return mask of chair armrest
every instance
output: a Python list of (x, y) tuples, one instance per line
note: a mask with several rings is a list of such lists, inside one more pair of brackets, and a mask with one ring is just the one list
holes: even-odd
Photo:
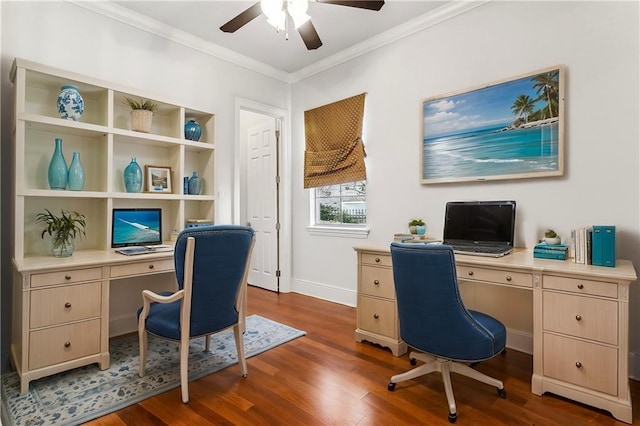
[(143, 290), (142, 293), (143, 303), (143, 307), (139, 317), (142, 319), (146, 319), (148, 315), (150, 307), (151, 302), (163, 303), (164, 304), (173, 302), (182, 299), (184, 296), (184, 290), (180, 290), (168, 296), (160, 295), (149, 290)]

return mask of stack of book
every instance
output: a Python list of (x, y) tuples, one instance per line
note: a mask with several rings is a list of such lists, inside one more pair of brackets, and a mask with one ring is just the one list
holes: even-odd
[(534, 248), (534, 257), (537, 258), (563, 260), (567, 260), (568, 249), (569, 247), (565, 244), (550, 245), (543, 242), (538, 244)]

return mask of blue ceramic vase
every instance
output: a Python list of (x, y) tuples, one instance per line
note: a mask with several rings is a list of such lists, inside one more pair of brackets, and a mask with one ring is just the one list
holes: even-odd
[(62, 150), (62, 138), (55, 138), (55, 143), (54, 152), (50, 161), (48, 171), (48, 181), (50, 189), (62, 190), (66, 189), (68, 178), (68, 170), (66, 161), (64, 158)]
[(125, 168), (124, 173), (124, 179), (126, 192), (133, 193), (140, 193), (142, 190), (142, 171), (140, 167), (137, 162), (135, 157), (132, 157), (130, 164)]
[(195, 170), (189, 180), (188, 189), (190, 195), (199, 195), (201, 190), (201, 181), (199, 177), (198, 176), (196, 171)]
[(57, 107), (61, 118), (70, 120), (79, 121), (84, 111), (84, 101), (76, 85), (63, 85), (60, 93), (57, 99)]
[(202, 134), (202, 129), (199, 123), (192, 119), (190, 119), (186, 124), (185, 122), (184, 131), (185, 136), (186, 140), (199, 141)]
[(68, 174), (68, 186), (70, 190), (79, 191), (83, 189), (85, 182), (85, 174), (83, 166), (80, 160), (80, 154), (74, 151), (71, 163), (69, 167)]

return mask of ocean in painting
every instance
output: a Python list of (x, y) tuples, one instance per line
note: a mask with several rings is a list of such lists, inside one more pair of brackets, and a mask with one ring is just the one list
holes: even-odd
[(480, 178), (493, 176), (553, 171), (558, 171), (558, 124), (557, 120), (553, 123), (506, 130), (512, 123), (505, 123), (500, 125), (469, 130), (459, 133), (423, 139), (423, 179), (450, 179), (472, 177)]

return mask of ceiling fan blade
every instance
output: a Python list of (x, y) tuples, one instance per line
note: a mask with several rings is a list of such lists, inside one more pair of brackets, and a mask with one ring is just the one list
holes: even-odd
[(223, 32), (233, 33), (254, 19), (262, 14), (261, 4), (262, 3), (258, 2), (220, 27)]
[(351, 7), (358, 8), (366, 9), (378, 11), (382, 8), (385, 2), (383, 1), (351, 0), (315, 0), (319, 3), (324, 3)]
[(313, 50), (317, 49), (322, 46), (322, 43), (315, 28), (310, 20), (307, 21), (299, 27), (298, 26), (298, 31), (304, 42), (308, 50)]

